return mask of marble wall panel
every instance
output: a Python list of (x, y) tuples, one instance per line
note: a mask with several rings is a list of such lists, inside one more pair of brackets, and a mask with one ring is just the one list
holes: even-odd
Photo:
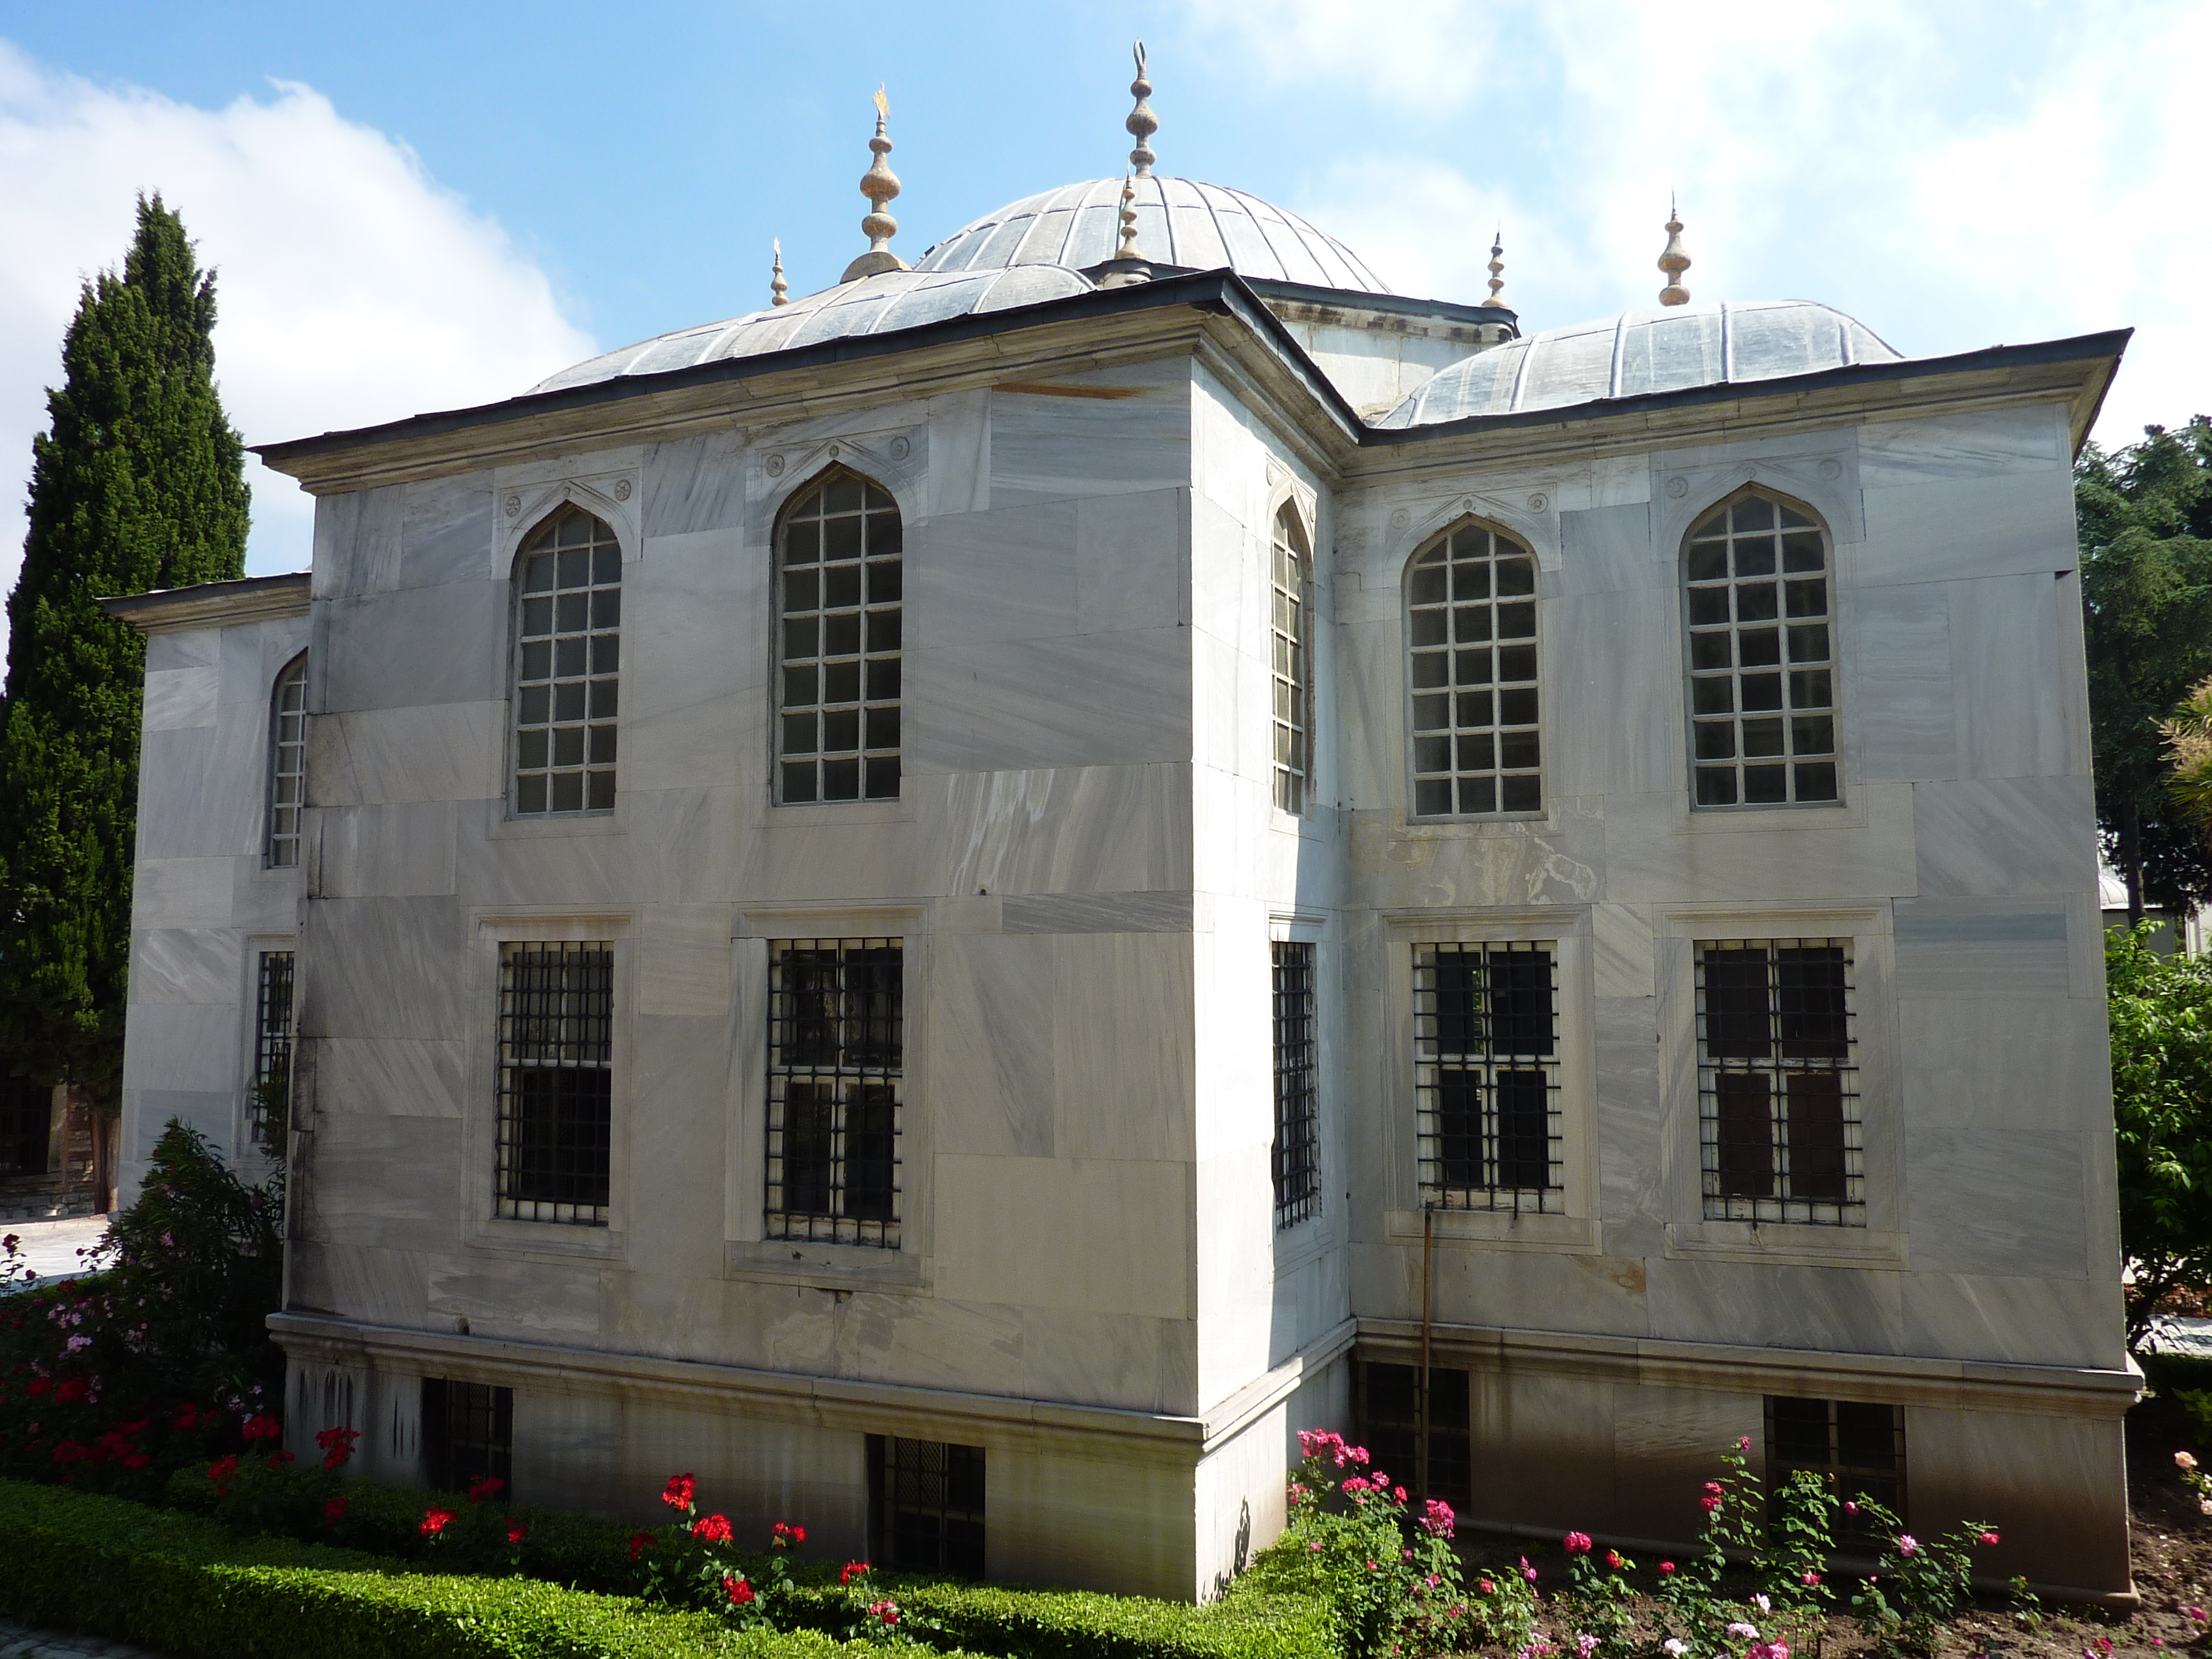
[(1959, 776), (1959, 750), (1955, 734), (1949, 586), (1938, 582), (1877, 587), (1844, 586), (1839, 594), (1843, 646), (1853, 663), (1844, 726), (1847, 771), (1859, 779), (1879, 781), (1947, 779)]
[(1599, 998), (1594, 1022), (1596, 1138), (1600, 1163), (1600, 1202), (1608, 1252), (1618, 1257), (1651, 1254), (1662, 1247), (1668, 1206), (1662, 1172), (1662, 1097), (1655, 1000)]
[(2030, 407), (1976, 411), (1922, 419), (1869, 422), (1856, 428), (1860, 479), (1864, 488), (1877, 489), (1937, 483), (1951, 479), (2006, 477), (2023, 472), (2066, 471), (2070, 464), (2070, 447), (2063, 405), (2057, 403)]
[(2040, 1133), (2079, 1130), (2109, 1120), (2109, 1053), (2106, 1008), (2101, 1000), (2056, 997), (1951, 998), (1925, 994), (1899, 999), (1896, 1014), (1906, 1121), (1926, 1128)]
[(1764, 1410), (1760, 1395), (1619, 1383), (1613, 1389), (1613, 1471), (1614, 1476), (1613, 1527), (1632, 1535), (1666, 1540), (1692, 1540), (1703, 1531), (1704, 1515), (1698, 1504), (1703, 1483), (1720, 1474), (1722, 1456), (1746, 1436), (1757, 1446), (1764, 1438)]
[(1184, 489), (1091, 497), (1077, 502), (1077, 632), (1103, 633), (1174, 627), (1190, 622), (1188, 591), (1189, 557), (1187, 530), (1188, 497)]
[(160, 1139), (173, 1120), (203, 1133), (214, 1146), (229, 1154), (237, 1124), (239, 1096), (234, 1085), (207, 1091), (166, 1087), (166, 1074), (157, 1070), (146, 1077), (143, 1087), (131, 1068), (131, 1055), (126, 1054), (125, 1127), (122, 1152), (125, 1201), (129, 1201), (131, 1188), (142, 1179)]
[(319, 497), (316, 502), (312, 593), (317, 600), (369, 593), (389, 589), (398, 575), (402, 540), (405, 486), (392, 485)]
[(463, 1115), (468, 1044), (463, 1042), (349, 1037), (317, 1039), (313, 1054), (315, 1106), (319, 1112), (334, 1115), (370, 1115), (458, 1118)]
[(451, 801), (324, 808), (319, 828), (321, 898), (404, 897), (452, 894), (456, 890), (457, 805)]
[[(399, 1247), (298, 1242), (291, 1246), (292, 1306), (306, 1309), (341, 1310), (366, 1322), (416, 1329), (428, 1327), (427, 1279), (436, 1255)], [(419, 1478), (410, 1470), (403, 1477), (411, 1481)]]
[(2081, 893), (2094, 890), (2095, 881), (2095, 807), (2091, 780), (2084, 776), (2018, 777), (1919, 783), (1912, 790), (1920, 895), (1924, 898)]
[[(1595, 1334), (1644, 1334), (1651, 1323), (1642, 1261), (1537, 1249), (1496, 1248), (1483, 1242), (1437, 1239), (1431, 1268), (1434, 1318), (1445, 1322)], [(1420, 1240), (1418, 1234), (1395, 1243), (1403, 1259), (1398, 1274), (1405, 1289), (1390, 1307), (1372, 1305), (1355, 1290), (1354, 1308), (1364, 1316), (1413, 1319), (1419, 1318)]]
[(1867, 534), (1852, 562), (1856, 581), (1869, 585), (1985, 577), (2070, 569), (2078, 563), (2069, 472), (2055, 470), (1863, 489)]
[(267, 755), (265, 729), (260, 721), (228, 718), (215, 726), (147, 732), (142, 740), (137, 845), (141, 857), (161, 859), (259, 853), (263, 844)]
[(1589, 1524), (1590, 1510), (1616, 1486), (1613, 1383), (1557, 1375), (1519, 1376), (1510, 1371), (1477, 1371), (1469, 1378), (1474, 1433), (1474, 1514), (1476, 1519), (1546, 1526), (1563, 1531)]
[(133, 1002), (129, 1012), (130, 1030), (125, 1081), (135, 1086), (200, 1094), (233, 1095), (243, 1085), (242, 1012), (236, 1002), (215, 1004), (165, 1002)]
[(1015, 392), (998, 387), (991, 393), (989, 455), (992, 511), (1023, 502), (1178, 488), (1191, 479), (1191, 401), (1187, 368), (1180, 359), (1067, 377), (1070, 395)]
[(493, 568), (497, 533), (492, 474), (481, 472), (412, 482), (404, 485), (401, 540), (396, 586), (434, 587), (453, 583), (505, 578), (507, 572)]
[(502, 794), (505, 702), (423, 706), (319, 714), (309, 723), (308, 794), (313, 805), (394, 805), (405, 802), (477, 800)]
[(453, 1240), (462, 1216), (460, 1122), (456, 1119), (364, 1113), (319, 1114), (312, 1143), (301, 1163), (306, 1194), (304, 1225), (311, 1236), (328, 1244), (359, 1243), (416, 1249)]
[(221, 660), (222, 629), (198, 628), (186, 630), (167, 631), (149, 635), (146, 641), (145, 669), (149, 675), (188, 667), (218, 665)]
[(431, 1315), (465, 1320), (470, 1333), (489, 1337), (554, 1342), (595, 1338), (601, 1330), (605, 1279), (612, 1270), (599, 1263), (500, 1255), (475, 1249), (459, 1263), (438, 1265), (429, 1274), (427, 1302)]
[(1734, 818), (1723, 829), (1711, 817), (1683, 824), (1675, 795), (1610, 793), (1605, 798), (1604, 844), (1605, 897), (1626, 901), (1747, 902), (1910, 895), (1917, 890), (1911, 786), (1866, 783), (1851, 792), (1865, 810), (1863, 822), (1794, 820), (1778, 811), (1772, 830), (1748, 827), (1746, 818)]
[(770, 642), (766, 561), (745, 556), (727, 532), (656, 538), (628, 586), (620, 786), (623, 790), (737, 785), (757, 790), (766, 787), (769, 714), (765, 695)]
[(925, 1076), (930, 1082), (934, 1146), (945, 1153), (1048, 1158), (1054, 1156), (1056, 940), (1048, 936), (939, 935), (931, 940), (927, 1000)]
[(1901, 1290), (1905, 1352), (2000, 1363), (2118, 1368), (2124, 1364), (2124, 1322), (2118, 1262), (2095, 1279), (2039, 1279), (1917, 1272), (1905, 1276)]
[(1007, 933), (1188, 933), (1194, 923), (1194, 896), (1188, 891), (1067, 894), (1064, 895), (1007, 896), (1002, 904), (1003, 929)]
[(642, 501), (641, 528), (646, 538), (743, 527), (746, 516), (747, 456), (743, 432), (726, 429), (647, 446), (641, 470)]
[(1135, 1160), (1190, 1156), (1195, 1143), (1194, 963), (1192, 939), (1186, 934), (1120, 934), (1059, 935), (1054, 991), (1054, 1146), (1062, 1159)]
[(1905, 1411), (1906, 1473), (1911, 1522), (1922, 1533), (1948, 1532), (1968, 1521), (1994, 1524), (2002, 1541), (1991, 1550), (1976, 1552), (1976, 1570), (1995, 1577), (2023, 1576), (2034, 1583), (2123, 1592), (2137, 1587), (2130, 1582), (2125, 1446), (2121, 1423), (2072, 1421), (2052, 1417), (1910, 1407)]
[(907, 556), (907, 626), (913, 648), (936, 649), (1054, 638), (1078, 632), (1078, 502), (1060, 499), (1026, 506), (1000, 506), (988, 513), (960, 514), (919, 526), (911, 537)]
[(1027, 1398), (1183, 1414), (1194, 1414), (1198, 1408), (1196, 1327), (1189, 1320), (1110, 1316), (1079, 1310), (1032, 1307), (1018, 1310), (1022, 1322), (1021, 1364), (1017, 1386), (1009, 1390)]
[[(1325, 1170), (1321, 1216), (1274, 1237), (1277, 1257), (1304, 1249), (1310, 1238), (1317, 1244), (1317, 1252), (1286, 1267), (1278, 1267), (1272, 1279), (1269, 1346), (1264, 1363), (1270, 1366), (1281, 1364), (1340, 1325), (1351, 1311), (1343, 1255), (1333, 1244), (1342, 1233), (1335, 1217), (1343, 1206), (1341, 1188), (1331, 1191), (1333, 1170)], [(1305, 1232), (1316, 1229), (1319, 1238)]]
[(231, 926), (252, 933), (295, 935), (299, 932), (303, 878), (300, 868), (274, 869), (264, 866), (258, 851), (228, 860), (232, 870)]
[(2077, 1133), (1936, 1128), (1909, 1123), (1906, 1127), (1908, 1175), (1906, 1218), (1915, 1271), (2061, 1279), (2083, 1277), (2087, 1273), (2082, 1137)]
[(308, 908), (305, 951), (313, 964), (312, 993), (300, 1015), (302, 1036), (465, 1041), (476, 1003), (470, 994), (470, 957), (464, 936), (465, 917), (451, 902), (423, 897), (323, 900)]
[(891, 1296), (850, 1297), (830, 1313), (836, 1328), (837, 1374), (866, 1381), (882, 1381), (1005, 1395), (1018, 1395), (1023, 1342), (1023, 1311), (1000, 1305)]
[[(2079, 634), (2079, 594), (2074, 582), (2041, 571), (1948, 583), (1959, 753), (1964, 775), (1984, 778), (2017, 778), (2088, 772), (2086, 671)], [(2070, 573), (2079, 556), (2070, 551), (2053, 568)]]
[(1334, 630), (1337, 671), (1327, 685), (1320, 722), (1325, 734), (1334, 731), (1344, 735), (1333, 740), (1340, 770), (1339, 793), (1345, 802), (1359, 808), (1391, 810), (1402, 816), (1407, 804), (1407, 759), (1402, 629), (1394, 605), (1388, 620), (1376, 623), (1340, 624)]
[(930, 881), (931, 890), (951, 893), (1157, 891), (1187, 886), (1191, 879), (1192, 841), (1188, 772), (1184, 767), (1164, 766), (1073, 768), (957, 774), (915, 781), (917, 820), (926, 845), (942, 849), (951, 866), (945, 877)]
[(1934, 899), (1898, 902), (1893, 908), (1897, 992), (1901, 1000), (1920, 996), (1955, 998), (2065, 996), (2070, 989), (2069, 921), (2066, 909), (2052, 899)]
[(207, 928), (156, 928), (134, 931), (129, 984), (130, 1000), (134, 1004), (163, 1002), (235, 1006), (243, 987), (242, 940), (234, 932)]
[(506, 583), (459, 583), (328, 601), (319, 638), (325, 641), (317, 712), (489, 702), (503, 697), (507, 659)]
[(924, 488), (928, 513), (933, 516), (986, 511), (991, 507), (991, 413), (993, 392), (979, 389), (931, 399), (927, 404), (929, 468)]
[(1197, 1594), (1202, 1600), (1219, 1596), (1249, 1567), (1255, 1554), (1279, 1535), (1286, 1517), (1285, 1444), (1292, 1437), (1285, 1401), (1278, 1403), (1204, 1457), (1196, 1473)]
[(1655, 794), (1674, 787), (1680, 754), (1683, 703), (1671, 635), (1655, 624), (1664, 608), (1650, 594), (1629, 592), (1551, 598), (1542, 606), (1544, 780), (1546, 792), (1571, 796), (1617, 790)]
[(1127, 1460), (1091, 1460), (1055, 1453), (992, 1449), (987, 1455), (987, 1577), (1000, 1582), (1048, 1583), (1189, 1601), (1199, 1594), (1192, 1472)]
[(1640, 593), (1648, 596), (1641, 623), (1647, 627), (1659, 618), (1651, 607), (1654, 601), (1665, 601), (1671, 611), (1671, 598), (1659, 590), (1671, 589), (1672, 562), (1655, 556), (1648, 491), (1648, 470), (1644, 470), (1647, 500), (1559, 514), (1562, 558), (1558, 570), (1547, 572), (1544, 585), (1547, 597), (1607, 593)]
[(639, 1014), (635, 1019), (617, 1133), (628, 1146), (627, 1221), (630, 1261), (655, 1275), (703, 1279), (721, 1271), (725, 1228), (719, 1224), (725, 1203), (731, 1119), (729, 1076), (729, 1014), (726, 1008), (712, 1018)]
[(1656, 995), (1656, 920), (1649, 907), (1602, 902), (1591, 908), (1595, 994), (1601, 999), (1648, 999)]
[(149, 733), (211, 727), (215, 725), (221, 688), (221, 666), (207, 665), (148, 671), (145, 675), (142, 726)]
[[(910, 819), (846, 823), (803, 820), (795, 823), (772, 812), (753, 843), (738, 850), (747, 860), (739, 878), (739, 893), (784, 901), (879, 898), (885, 895), (917, 893), (937, 865)], [(703, 897), (714, 889), (690, 889)]]
[(1437, 826), (1408, 832), (1394, 815), (1363, 811), (1353, 815), (1349, 840), (1351, 890), (1360, 902), (1383, 909), (1583, 903), (1610, 896), (1606, 864), (1612, 841), (1609, 824), (1563, 804), (1556, 819), (1480, 826)]
[(637, 995), (639, 1013), (711, 1019), (726, 1018), (730, 1008), (732, 915), (727, 905), (652, 906), (644, 914), (637, 953)]
[(1188, 759), (1191, 743), (1190, 659), (1188, 636), (1182, 629), (1164, 629), (1022, 641), (908, 654), (907, 769), (910, 772), (994, 771), (1029, 768), (1120, 764)]
[(233, 718), (243, 717), (265, 731), (276, 676), (307, 644), (308, 617), (304, 615), (225, 628), (220, 629), (221, 701), (228, 704), (243, 705), (252, 712), (234, 708)]
[(958, 1299), (1174, 1319), (1189, 1317), (1190, 1235), (1187, 1164), (1066, 1158), (1045, 1159), (939, 1155), (936, 1161), (937, 1284), (940, 1293)]
[(1649, 1261), (1650, 1335), (1665, 1340), (1863, 1353), (1894, 1353), (1903, 1352), (1902, 1273), (1888, 1271), (1850, 1271), (1705, 1259)]

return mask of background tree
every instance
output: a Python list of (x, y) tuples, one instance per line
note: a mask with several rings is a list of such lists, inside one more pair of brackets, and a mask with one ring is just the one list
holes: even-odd
[(2212, 828), (2212, 677), (2195, 685), (2161, 727), (2172, 770), (2167, 793), (2179, 807), (2202, 828)]
[(2146, 902), (2179, 908), (2212, 898), (2212, 845), (2167, 793), (2171, 766), (2160, 724), (2212, 669), (2212, 421), (2199, 416), (2177, 432), (2150, 426), (2140, 443), (2109, 453), (2089, 445), (2076, 469), (2077, 525), (2081, 546), (2097, 807), (2108, 855), (2128, 885), (2130, 921), (2140, 921)]
[(214, 276), (198, 268), (181, 219), (156, 197), (138, 200), (136, 234), (122, 266), (87, 284), (63, 345), (64, 386), (48, 393), (51, 431), (35, 437), (24, 562), (9, 605), (10, 639), (0, 749), (0, 1071), (80, 1085), (103, 1105), (113, 1103), (120, 1073), (143, 662), (141, 636), (97, 608), (98, 598), (242, 576), (249, 503), (241, 441), (225, 416), (213, 379)]
[(2163, 956), (2148, 947), (2151, 927), (2108, 933), (2106, 957), (2122, 1247), (2135, 1275), (2127, 1296), (2127, 1336), (2131, 1350), (2178, 1294), (2212, 1290), (2212, 957)]

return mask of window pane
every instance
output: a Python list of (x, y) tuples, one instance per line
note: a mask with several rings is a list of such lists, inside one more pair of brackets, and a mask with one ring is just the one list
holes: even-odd
[(588, 738), (582, 724), (588, 713), (605, 722), (614, 718), (619, 658), (621, 557), (611, 528), (571, 504), (533, 531), (526, 547), (554, 546), (554, 552), (526, 552), (515, 616), (516, 653), (510, 809), (518, 815), (610, 810), (614, 805), (616, 736), (611, 724)]
[(605, 1225), (610, 1199), (611, 1130), (612, 952), (605, 944), (529, 944), (502, 946), (499, 1042), (501, 1069), (495, 1197), (498, 1214), (520, 1219)]
[(1439, 1207), (1557, 1212), (1564, 1202), (1564, 1155), (1556, 1026), (1557, 961), (1549, 945), (1463, 944), (1413, 946), (1420, 1182), (1424, 1204)]
[[(787, 509), (778, 533), (781, 638), (778, 799), (784, 804), (896, 798), (899, 789), (897, 704), (902, 628), (900, 520), (887, 495), (851, 475), (839, 471), (802, 495)], [(862, 710), (845, 706), (862, 702), (865, 679), (869, 757), (865, 766), (853, 755), (861, 746)]]
[(1274, 1135), (1272, 1153), (1277, 1226), (1285, 1228), (1320, 1212), (1321, 1194), (1318, 1152), (1314, 973), (1315, 946), (1308, 943), (1278, 941), (1273, 945)]
[(900, 1236), (899, 1146), (903, 1035), (902, 947), (896, 939), (776, 940), (770, 947), (766, 1221), (769, 1237), (897, 1248)]
[[(1415, 817), (1540, 811), (1542, 805), (1537, 674), (1536, 566), (1527, 549), (1481, 526), (1463, 525), (1419, 554), (1408, 572), (1407, 629), (1414, 732), (1442, 737), (1504, 725), (1521, 727), (1500, 746), (1416, 746), (1411, 811)], [(1424, 694), (1448, 687), (1462, 688), (1453, 698)], [(1518, 769), (1522, 776), (1501, 780), (1499, 772)], [(1502, 683), (1510, 689), (1493, 694), (1490, 688)]]
[(264, 862), (271, 867), (297, 867), (301, 854), (300, 824), (297, 811), (279, 812), (280, 806), (294, 806), (304, 800), (306, 760), (306, 655), (302, 653), (278, 675), (272, 694), (270, 738), (268, 767), (268, 820), (265, 831)]

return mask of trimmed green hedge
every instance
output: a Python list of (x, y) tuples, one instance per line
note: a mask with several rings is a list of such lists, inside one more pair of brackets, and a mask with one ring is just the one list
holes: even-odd
[(0, 1576), (0, 1611), (29, 1623), (149, 1644), (182, 1659), (858, 1659), (882, 1649), (837, 1642), (818, 1632), (737, 1632), (709, 1615), (652, 1609), (635, 1601), (561, 1588), (538, 1580), (480, 1578), (408, 1570), (368, 1554), (270, 1537), (241, 1538), (211, 1522), (114, 1498), (0, 1480), (0, 1535), (8, 1540), (8, 1571)]

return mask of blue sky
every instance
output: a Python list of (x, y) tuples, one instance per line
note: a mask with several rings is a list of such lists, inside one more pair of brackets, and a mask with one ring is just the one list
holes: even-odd
[[(1625, 0), (1199, 0), (1155, 9), (1097, 5), (485, 5), (39, 4), (0, 2), (0, 575), (12, 584), (29, 446), (80, 276), (120, 255), (136, 187), (164, 189), (222, 275), (219, 370), (234, 419), (255, 442), (507, 395), (588, 351), (763, 304), (770, 237), (781, 235), (794, 294), (827, 284), (857, 251), (874, 86), (889, 84), (904, 254), (1008, 199), (1121, 167), (1132, 34), (1151, 46), (1162, 170), (1241, 186), (1307, 213), (1406, 292), (1479, 298), (1491, 228), (1504, 223), (1509, 296), (1532, 330), (1651, 302), (1668, 190), (1680, 191), (1698, 298), (1813, 297), (1843, 307), (1911, 354), (2141, 325), (2102, 437), (2212, 408), (2212, 350), (2203, 311), (2212, 236), (2194, 209), (2198, 88), (2212, 82), (2212, 8), (2168, 0), (1926, 6), (1891, 0), (1713, 1), (1657, 9)], [(296, 568), (306, 558), (309, 504), (284, 481), (258, 473), (254, 569)]]

